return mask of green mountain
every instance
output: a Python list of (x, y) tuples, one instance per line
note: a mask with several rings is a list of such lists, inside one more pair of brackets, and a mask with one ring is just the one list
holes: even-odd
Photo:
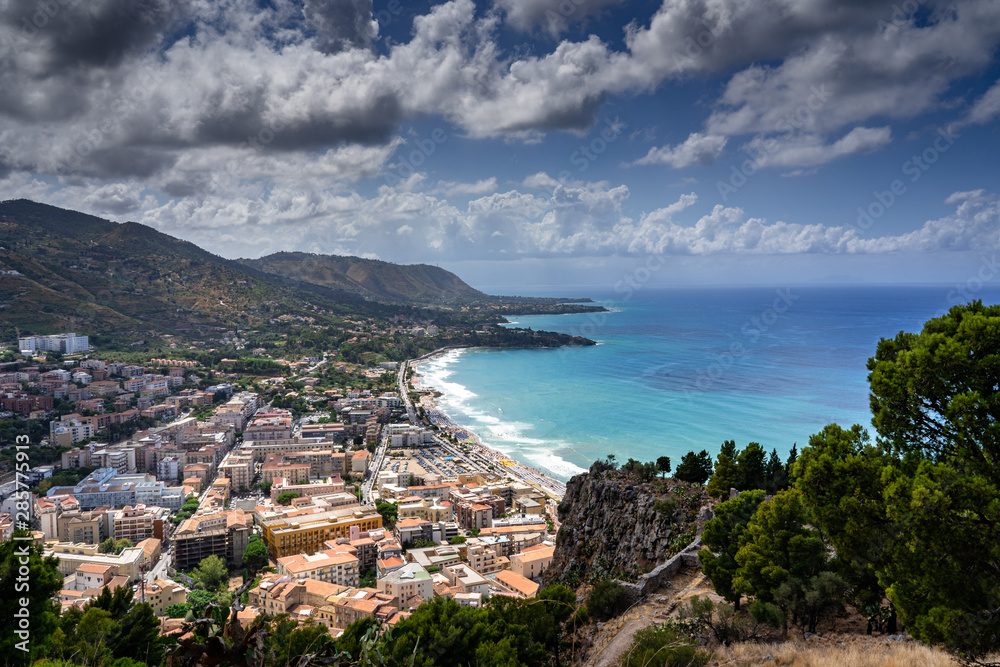
[(239, 259), (241, 263), (271, 274), (337, 289), (377, 302), (409, 304), (415, 303), (439, 305), (489, 301), (495, 298), (471, 287), (454, 274), (441, 268), (424, 264), (400, 265), (383, 261), (347, 256), (323, 255), (298, 252), (280, 252), (256, 259)]
[(216, 327), (255, 326), (283, 314), (314, 318), (318, 323), (331, 322), (350, 315), (386, 316), (392, 314), (387, 308), (342, 291), (311, 284), (300, 284), (221, 257), (137, 222), (119, 224), (91, 216), (25, 200), (0, 202), (0, 323), (3, 338), (12, 338), (15, 327), (23, 333), (48, 333), (61, 331), (118, 332), (203, 333)]
[(87, 332), (91, 334), (187, 334), (198, 337), (219, 328), (262, 326), (284, 315), (317, 324), (338, 324), (346, 317), (359, 316), (383, 320), (395, 317), (447, 325), (465, 325), (500, 322), (507, 314), (578, 312), (604, 309), (555, 299), (489, 296), (474, 289), (450, 272), (428, 265), (403, 266), (359, 258), (280, 253), (257, 260), (227, 260), (190, 243), (135, 222), (119, 223), (27, 200), (0, 201), (0, 339), (11, 340), (17, 333)]

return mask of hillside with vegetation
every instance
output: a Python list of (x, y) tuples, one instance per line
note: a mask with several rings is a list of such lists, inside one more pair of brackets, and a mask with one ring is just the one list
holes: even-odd
[(98, 333), (125, 332), (203, 333), (217, 327), (254, 326), (284, 314), (329, 321), (355, 313), (386, 314), (383, 310), (352, 295), (317, 286), (289, 286), (279, 277), (264, 274), (138, 223), (119, 224), (88, 215), (23, 200), (0, 202), (0, 271), (0, 300), (4, 338), (12, 338), (15, 327), (23, 333), (49, 333), (70, 330)]
[(346, 256), (326, 255), (298, 252), (279, 252), (256, 259), (239, 259), (241, 263), (267, 273), (275, 274), (296, 280), (343, 290), (371, 300), (393, 303), (463, 303), (487, 298), (486, 294), (469, 286), (456, 275), (441, 268), (424, 264), (399, 265), (377, 260)]
[[(602, 307), (563, 303), (559, 300), (489, 297), (468, 286), (453, 274), (428, 266), (406, 267), (354, 258), (323, 258), (324, 271), (277, 271), (277, 260), (260, 264), (266, 272), (246, 262), (225, 259), (194, 245), (135, 222), (119, 223), (26, 200), (0, 201), (0, 339), (12, 339), (18, 334), (78, 331), (92, 334), (165, 334), (200, 337), (220, 328), (266, 327), (283, 318), (319, 325), (344, 325), (344, 319), (354, 317), (459, 326), (504, 322), (504, 313), (602, 311)], [(481, 306), (442, 307), (442, 303), (458, 300), (465, 304), (478, 299), (487, 299)], [(335, 260), (344, 264), (343, 279), (331, 263)], [(295, 258), (301, 253), (283, 253), (272, 258)]]
[(456, 275), (439, 267), (424, 264), (399, 265), (377, 260), (347, 256), (325, 255), (297, 252), (280, 252), (256, 259), (239, 259), (241, 263), (270, 274), (280, 275), (285, 278), (340, 290), (373, 301), (390, 304), (412, 304), (489, 311), (495, 314), (526, 314), (588, 312), (602, 312), (603, 307), (587, 304), (592, 300), (585, 298), (561, 299), (552, 298), (499, 296), (490, 295), (473, 288)]

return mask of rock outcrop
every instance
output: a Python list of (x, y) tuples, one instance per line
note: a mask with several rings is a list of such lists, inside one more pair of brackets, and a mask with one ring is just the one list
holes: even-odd
[(709, 499), (703, 488), (678, 481), (657, 479), (645, 480), (598, 462), (586, 473), (573, 477), (567, 485), (567, 491), (559, 507), (560, 529), (552, 565), (547, 576), (550, 581), (562, 581), (574, 585), (606, 577), (634, 582), (685, 549), (696, 537), (705, 521), (712, 516)]

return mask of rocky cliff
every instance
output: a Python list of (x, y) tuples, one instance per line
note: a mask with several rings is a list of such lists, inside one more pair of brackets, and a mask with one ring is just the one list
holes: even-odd
[(647, 479), (615, 469), (603, 462), (597, 462), (589, 472), (574, 477), (569, 481), (564, 498), (558, 509), (561, 523), (552, 566), (547, 576), (550, 581), (562, 581), (574, 585), (606, 577), (634, 581), (685, 548), (700, 532), (701, 526), (711, 515), (708, 496), (701, 487), (669, 479)]

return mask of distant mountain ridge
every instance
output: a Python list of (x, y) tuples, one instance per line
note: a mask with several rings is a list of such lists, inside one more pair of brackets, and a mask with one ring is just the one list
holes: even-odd
[(343, 291), (312, 284), (301, 284), (216, 255), (195, 245), (136, 222), (116, 223), (89, 215), (27, 200), (0, 201), (0, 333), (9, 340), (16, 329), (36, 333), (80, 330), (94, 333), (158, 331), (162, 333), (203, 332), (211, 328), (255, 326), (285, 313), (329, 322), (349, 315), (389, 316), (406, 308), (392, 310)]
[(451, 272), (429, 265), (402, 266), (376, 260), (282, 252), (256, 260), (230, 260), (137, 222), (118, 223), (85, 214), (27, 200), (0, 201), (0, 340), (11, 340), (17, 332), (42, 334), (59, 332), (192, 334), (200, 335), (218, 328), (257, 327), (285, 315), (302, 322), (328, 325), (343, 324), (345, 318), (359, 316), (385, 320), (401, 316), (407, 320), (463, 326), (502, 321), (505, 314), (585, 312), (604, 309), (595, 305), (579, 305), (563, 299), (490, 296), (472, 288)]
[(437, 305), (489, 301), (497, 299), (473, 288), (452, 272), (426, 264), (400, 265), (383, 261), (349, 256), (323, 255), (300, 252), (279, 252), (256, 259), (240, 259), (236, 261), (264, 272), (345, 291), (373, 301), (407, 304), (416, 303)]

